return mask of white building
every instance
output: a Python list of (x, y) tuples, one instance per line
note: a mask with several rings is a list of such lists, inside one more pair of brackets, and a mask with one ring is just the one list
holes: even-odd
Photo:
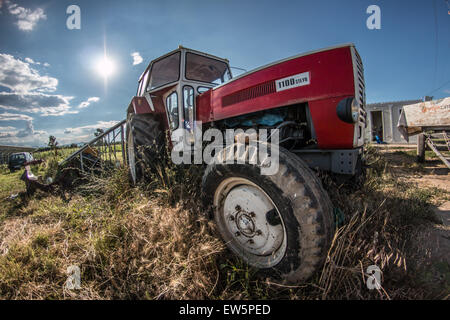
[(367, 142), (376, 142), (375, 135), (377, 135), (383, 141), (389, 144), (417, 144), (417, 136), (411, 136), (408, 143), (400, 133), (397, 127), (398, 122), (403, 106), (421, 102), (424, 100), (403, 100), (405, 101), (386, 102), (370, 104), (366, 104), (367, 118), (368, 121), (365, 134)]

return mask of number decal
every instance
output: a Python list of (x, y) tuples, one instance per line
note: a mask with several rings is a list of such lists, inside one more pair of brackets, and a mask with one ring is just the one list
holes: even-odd
[(309, 72), (305, 72), (303, 73), (287, 77), (282, 79), (276, 80), (276, 92), (281, 91), (301, 86), (309, 85), (310, 83), (310, 76)]

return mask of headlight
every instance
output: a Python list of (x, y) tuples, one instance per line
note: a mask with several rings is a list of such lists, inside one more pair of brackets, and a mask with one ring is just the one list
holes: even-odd
[(349, 98), (342, 99), (338, 104), (336, 110), (338, 117), (343, 121), (347, 123), (355, 123), (358, 121), (359, 113), (359, 107), (357, 101), (352, 97), (347, 97)]
[(352, 118), (354, 123), (358, 122), (359, 114), (359, 107), (358, 103), (356, 99), (353, 99), (351, 105)]

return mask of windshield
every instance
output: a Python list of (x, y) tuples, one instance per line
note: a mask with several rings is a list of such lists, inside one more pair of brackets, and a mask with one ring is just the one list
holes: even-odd
[(186, 79), (197, 81), (212, 83), (218, 85), (223, 83), (227, 81), (231, 78), (229, 72), (228, 65), (224, 62), (207, 57), (187, 52), (186, 55)]
[(23, 154), (15, 154), (11, 156), (11, 160), (23, 160), (25, 159), (25, 155)]
[(151, 68), (149, 84), (148, 85), (147, 90), (151, 90), (169, 83), (174, 82), (179, 80), (180, 66), (180, 52), (176, 52), (176, 53), (155, 62), (153, 64)]

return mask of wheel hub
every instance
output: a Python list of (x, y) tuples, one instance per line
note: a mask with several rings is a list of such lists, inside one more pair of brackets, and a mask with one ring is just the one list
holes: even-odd
[(256, 186), (246, 184), (242, 184), (232, 187), (223, 200), (223, 216), (226, 228), (240, 249), (239, 250), (259, 256), (270, 256), (275, 254), (282, 244), (285, 238), (283, 225), (270, 223), (266, 217), (268, 211), (277, 212), (275, 207), (270, 199), (261, 189)]
[(255, 224), (255, 223), (250, 215), (246, 213), (240, 212), (238, 213), (237, 214), (236, 225), (240, 232), (245, 236), (249, 237), (253, 237), (255, 234), (256, 229)]

